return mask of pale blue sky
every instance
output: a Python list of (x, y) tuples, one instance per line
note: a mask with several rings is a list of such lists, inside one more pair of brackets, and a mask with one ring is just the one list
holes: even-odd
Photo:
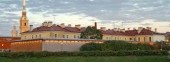
[[(128, 28), (128, 27), (135, 28), (136, 28), (140, 26), (144, 27), (149, 26), (154, 28), (158, 28), (159, 32), (163, 32), (170, 31), (170, 27), (168, 27), (170, 23), (170, 0), (27, 0), (27, 15), (30, 21), (29, 22), (35, 26), (39, 26), (43, 21), (48, 20), (52, 21), (57, 24), (63, 23), (67, 24), (71, 24), (75, 25), (76, 24), (80, 24), (84, 26), (91, 25), (92, 25), (91, 19), (96, 21), (99, 22), (99, 26), (104, 26), (109, 28), (112, 29), (113, 27)], [(21, 15), (22, 5), (22, 0), (0, 0), (0, 26), (0, 36), (8, 36), (10, 35), (10, 31), (13, 25), (19, 26), (19, 19)], [(113, 22), (115, 22), (116, 26), (113, 26)], [(123, 21), (124, 23), (123, 27), (122, 26), (121, 24)]]

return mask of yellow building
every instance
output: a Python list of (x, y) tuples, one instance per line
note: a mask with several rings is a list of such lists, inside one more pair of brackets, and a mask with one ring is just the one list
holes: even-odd
[(33, 30), (31, 26), (30, 29), (30, 30), (26, 32), (21, 33), (21, 40), (25, 40), (40, 39), (79, 39), (80, 37), (81, 31), (82, 33), (82, 28), (80, 28), (80, 25), (76, 25), (75, 27), (71, 27), (70, 25), (66, 26), (64, 24), (58, 25), (52, 24), (52, 22), (45, 22), (41, 24), (43, 25), (34, 29)]

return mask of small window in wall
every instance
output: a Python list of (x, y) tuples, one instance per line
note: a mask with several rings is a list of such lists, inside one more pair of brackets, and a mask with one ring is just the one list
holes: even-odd
[(132, 38), (129, 39), (132, 40)]
[(152, 39), (153, 38), (149, 37), (149, 42), (153, 41), (152, 40)]
[(80, 36), (77, 37), (80, 38)]
[(116, 41), (116, 36), (115, 39)]
[(34, 38), (32, 34), (32, 40)]
[(144, 36), (144, 41), (145, 43), (146, 39)]
[(63, 35), (63, 38), (65, 38), (65, 35)]
[(37, 34), (36, 37), (37, 39)]
[(55, 38), (57, 38), (57, 34), (55, 34)]
[(41, 38), (41, 34), (40, 33), (39, 38)]
[(24, 27), (25, 26), (28, 24), (24, 23)]
[(69, 37), (67, 34), (67, 39)]
[(140, 36), (138, 39), (139, 43), (140, 41)]
[(136, 42), (136, 38), (134, 38), (135, 43)]
[(76, 38), (76, 35), (74, 35), (74, 38)]
[(26, 35), (25, 38), (26, 40)]

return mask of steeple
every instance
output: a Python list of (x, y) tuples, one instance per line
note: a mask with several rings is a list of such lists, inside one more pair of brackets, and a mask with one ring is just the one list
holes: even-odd
[(26, 0), (21, 0), (23, 1), (22, 4), (23, 8), (22, 9), (22, 15), (20, 19), (20, 33), (21, 33), (25, 32), (29, 30), (28, 21), (28, 19), (26, 13)]
[(22, 16), (26, 16), (26, 2), (27, 1), (23, 0), (23, 7), (22, 12)]
[(16, 27), (17, 26), (13, 26), (13, 28), (11, 32), (12, 37), (17, 37), (18, 35), (18, 33)]

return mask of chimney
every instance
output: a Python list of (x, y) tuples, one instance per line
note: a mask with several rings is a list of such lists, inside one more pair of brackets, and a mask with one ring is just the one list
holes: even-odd
[(144, 29), (142, 27), (138, 27), (138, 33), (139, 33)]
[(120, 30), (123, 32), (125, 32), (125, 29)]
[(104, 31), (106, 31), (106, 27), (101, 27), (100, 29)]
[(146, 27), (146, 29), (151, 31), (152, 28), (150, 27)]
[(133, 30), (136, 30), (136, 28), (133, 28)]
[(48, 26), (48, 21), (47, 23), (46, 21), (42, 23), (42, 26)]
[(68, 27), (71, 27), (71, 24), (68, 24)]
[(33, 29), (33, 25), (30, 25), (30, 31), (34, 30)]
[(63, 28), (65, 27), (65, 24), (63, 23), (59, 25)]
[(150, 26), (149, 28), (150, 32), (152, 29)]
[(97, 22), (95, 22), (95, 26), (94, 26), (96, 30), (97, 28)]
[(155, 28), (155, 32), (157, 32), (157, 28)]
[(51, 20), (50, 22), (49, 20), (48, 25), (48, 27), (51, 27), (53, 25)]
[(51, 25), (54, 26), (58, 26), (55, 24)]
[(75, 25), (76, 28), (80, 29), (81, 27), (81, 25)]
[(130, 29), (131, 28), (128, 28), (128, 32)]
[(119, 29), (118, 27), (118, 31), (121, 31), (120, 27)]
[(114, 31), (118, 31), (117, 28), (114, 28)]

